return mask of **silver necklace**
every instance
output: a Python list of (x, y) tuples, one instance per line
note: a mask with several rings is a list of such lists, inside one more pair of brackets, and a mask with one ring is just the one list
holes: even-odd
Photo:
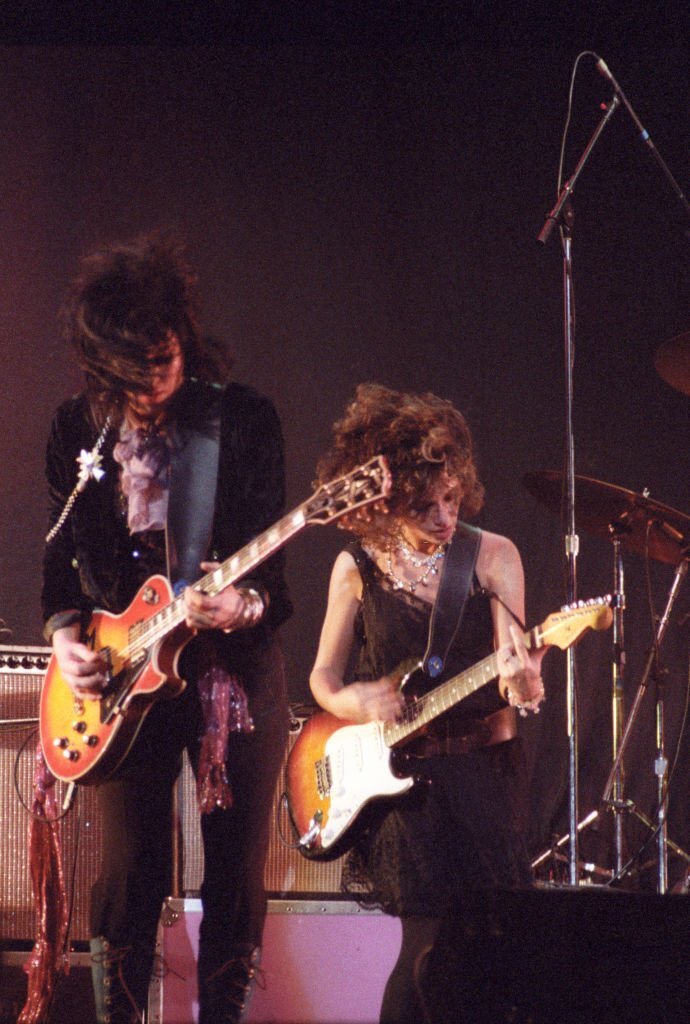
[(88, 453), (84, 448), (76, 459), (79, 466), (77, 481), (64, 506), (57, 520), (45, 537), (45, 543), (49, 544), (61, 530), (68, 517), (77, 498), (85, 489), (90, 479), (101, 480), (106, 473), (101, 467), (102, 460), (101, 451), (110, 428), (111, 420), (110, 414), (106, 419), (101, 431), (92, 449)]
[[(418, 586), (427, 586), (431, 576), (437, 575), (439, 571), (439, 563), (445, 555), (445, 546), (441, 545), (429, 555), (421, 555), (413, 551), (403, 539), (398, 539), (395, 545), (391, 544), (387, 550), (387, 569), (386, 574), (391, 581), (395, 590), (405, 589), (414, 594)], [(422, 569), (421, 573), (416, 580), (403, 580), (395, 572), (393, 566), (393, 550), (398, 550), (405, 561), (416, 569)]]

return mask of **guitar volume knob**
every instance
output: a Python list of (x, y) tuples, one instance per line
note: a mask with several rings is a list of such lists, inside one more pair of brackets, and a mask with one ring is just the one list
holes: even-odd
[(86, 731), (87, 727), (87, 722), (83, 720), (79, 720), (72, 723), (72, 729), (78, 733), (82, 734)]
[(63, 749), (67, 747), (69, 743), (68, 737), (55, 737), (53, 740), (53, 746), (59, 749)]
[(94, 734), (92, 734), (83, 737), (83, 741), (87, 746), (92, 747), (96, 746), (98, 744), (99, 740), (98, 736)]
[(63, 754), (64, 758), (69, 761), (76, 761), (79, 759), (80, 755), (78, 751), (74, 749), (64, 749)]

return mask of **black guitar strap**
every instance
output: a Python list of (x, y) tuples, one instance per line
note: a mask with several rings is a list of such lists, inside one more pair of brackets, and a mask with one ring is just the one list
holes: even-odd
[(473, 576), (481, 538), (481, 529), (459, 522), (445, 558), (436, 598), (431, 613), (428, 642), (422, 665), (424, 671), (433, 678), (437, 678), (443, 671), (448, 653), (456, 635), (462, 619)]
[(166, 529), (166, 542), (169, 578), (176, 594), (201, 576), (200, 562), (206, 558), (211, 539), (216, 492), (219, 457), (220, 423), (218, 403), (214, 402), (208, 410), (203, 411), (193, 424), (178, 425), (176, 432), (177, 443), (171, 458), (171, 478)]

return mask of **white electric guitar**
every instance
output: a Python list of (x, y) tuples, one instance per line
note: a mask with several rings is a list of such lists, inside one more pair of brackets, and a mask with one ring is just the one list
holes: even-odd
[[(318, 712), (307, 722), (289, 754), (287, 765), (287, 803), (300, 850), (307, 858), (328, 860), (338, 856), (349, 842), (350, 828), (366, 805), (376, 798), (391, 797), (404, 793), (414, 785), (414, 777), (396, 774), (392, 761), (392, 753), (436, 718), (497, 677), (499, 673), (498, 658), (495, 653), (407, 704), (401, 718), (393, 722), (348, 723), (327, 712)], [(527, 649), (538, 649), (545, 646), (570, 647), (587, 629), (602, 630), (612, 625), (610, 598), (600, 598), (569, 607), (548, 616), (544, 622), (523, 635)], [(421, 667), (421, 661), (413, 659), (399, 667), (403, 687)]]

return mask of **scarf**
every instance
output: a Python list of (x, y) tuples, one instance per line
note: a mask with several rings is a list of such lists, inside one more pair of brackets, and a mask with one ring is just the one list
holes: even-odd
[(120, 432), (120, 441), (114, 446), (113, 457), (121, 466), (121, 489), (128, 501), (128, 525), (131, 533), (164, 529), (167, 517), (171, 444), (167, 433), (123, 426)]

